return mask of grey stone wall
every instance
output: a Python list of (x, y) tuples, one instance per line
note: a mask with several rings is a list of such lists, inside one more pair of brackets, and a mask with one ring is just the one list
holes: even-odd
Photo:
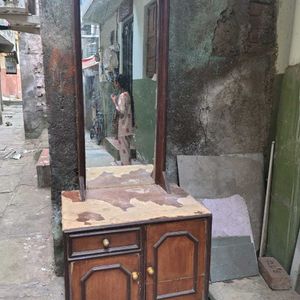
[(20, 33), (20, 63), (22, 86), (23, 113), (24, 119), (25, 138), (38, 138), (46, 126), (46, 103), (44, 77), (43, 58), (41, 39), (40, 35), (25, 33)]
[(177, 175), (176, 156), (180, 154), (197, 155), (215, 155), (235, 153), (265, 152), (267, 147), (270, 120), (272, 105), (272, 88), (275, 51), (275, 1), (223, 0), (214, 1), (200, 0), (191, 0), (187, 1), (171, 0), (170, 30), (169, 71), (169, 92), (167, 138), (167, 172), (171, 181), (177, 181)]
[(63, 266), (63, 247), (61, 225), (61, 191), (78, 189), (78, 173), (79, 171), (77, 142), (78, 144), (76, 106), (76, 93), (75, 64), (73, 6), (74, 1), (70, 0), (40, 0), (41, 30), (42, 41), (44, 57), (45, 81), (47, 103), (48, 121), (49, 144), (51, 168), (51, 176), (52, 184), (51, 188), (53, 209), (53, 229), (56, 270), (57, 274), (62, 274)]

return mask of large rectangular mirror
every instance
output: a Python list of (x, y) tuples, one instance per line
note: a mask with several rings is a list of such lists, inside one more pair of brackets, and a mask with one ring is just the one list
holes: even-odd
[(80, 164), (88, 168), (110, 166), (124, 166), (134, 164), (154, 164), (154, 175), (156, 183), (162, 184), (163, 178), (165, 147), (165, 118), (166, 84), (166, 70), (162, 67), (166, 66), (167, 46), (163, 32), (167, 30), (165, 22), (169, 18), (163, 18), (164, 9), (168, 1), (146, 0), (81, 0), (75, 7), (75, 20), (80, 18), (80, 23), (77, 27), (80, 31), (80, 41), (76, 41), (81, 53), (77, 58), (82, 78), (82, 89), (79, 93), (78, 97), (84, 118), (80, 130), (84, 137), (81, 159), (85, 156), (85, 162)]

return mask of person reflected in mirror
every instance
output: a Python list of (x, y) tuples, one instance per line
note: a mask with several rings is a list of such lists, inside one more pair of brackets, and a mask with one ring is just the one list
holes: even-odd
[(120, 74), (115, 78), (114, 83), (114, 87), (119, 90), (120, 94), (119, 96), (112, 94), (111, 97), (113, 103), (118, 113), (119, 120), (118, 121), (118, 136), (119, 150), (121, 162), (122, 165), (130, 165), (131, 163), (130, 151), (130, 147), (133, 135), (132, 116), (131, 98), (130, 94), (128, 90), (128, 81), (125, 75)]

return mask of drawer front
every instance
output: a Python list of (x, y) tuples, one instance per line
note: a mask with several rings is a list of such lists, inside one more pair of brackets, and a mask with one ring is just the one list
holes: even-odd
[(141, 247), (141, 232), (140, 228), (134, 228), (130, 229), (123, 230), (103, 231), (98, 231), (94, 232), (82, 233), (70, 234), (68, 240), (68, 258), (74, 258), (82, 256), (103, 254), (107, 254), (115, 252), (122, 252), (126, 251), (139, 250)]

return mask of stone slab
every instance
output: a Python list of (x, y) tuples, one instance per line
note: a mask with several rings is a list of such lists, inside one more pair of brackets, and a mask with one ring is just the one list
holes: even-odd
[(47, 188), (51, 186), (51, 172), (50, 165), (48, 166), (38, 166), (36, 167), (37, 175), (37, 184), (39, 188)]
[(228, 237), (216, 238), (212, 239), (211, 267), (211, 282), (216, 282), (236, 279), (246, 277), (259, 275), (257, 262), (254, 247), (249, 236), (243, 237)]
[(37, 183), (39, 188), (46, 188), (51, 186), (51, 171), (50, 164), (49, 149), (43, 149), (36, 165), (37, 179)]
[(287, 273), (275, 258), (271, 257), (260, 257), (258, 261), (260, 273), (270, 288), (274, 290), (287, 290), (291, 289), (291, 281), (289, 276)]
[(204, 199), (216, 199), (230, 197), (237, 194), (244, 198), (248, 208), (256, 249), (258, 249), (260, 238), (262, 221), (264, 197), (264, 172), (263, 155), (255, 153), (253, 154), (231, 155), (217, 156), (177, 156), (180, 186), (195, 198)]
[(300, 300), (300, 295), (293, 291), (274, 291), (269, 288), (261, 276), (256, 276), (254, 277), (241, 279), (228, 282), (220, 282), (211, 284), (209, 288), (209, 296), (210, 300)]
[(235, 236), (250, 236), (253, 243), (253, 236), (250, 221), (249, 215), (246, 203), (242, 197), (238, 195), (233, 195), (232, 197), (220, 199), (206, 199), (202, 200), (203, 205), (207, 207), (211, 211), (213, 215), (212, 230), (212, 237), (214, 238), (218, 237)]

